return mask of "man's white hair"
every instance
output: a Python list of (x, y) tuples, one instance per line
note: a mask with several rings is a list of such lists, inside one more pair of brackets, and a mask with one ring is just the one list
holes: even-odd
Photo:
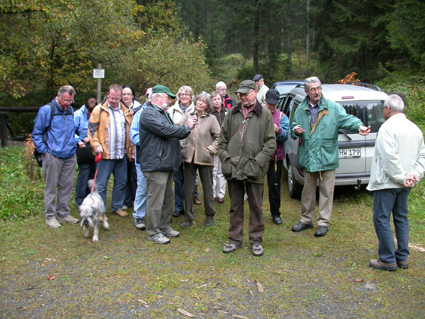
[(393, 94), (388, 96), (384, 103), (384, 106), (388, 106), (391, 110), (392, 111), (399, 112), (403, 112), (404, 108), (404, 103), (401, 97), (397, 95)]
[(224, 86), (227, 88), (227, 85), (222, 81), (219, 81), (218, 83), (217, 81), (216, 88), (217, 89), (221, 87)]
[(306, 78), (304, 82), (304, 88), (307, 92), (309, 89), (310, 82), (311, 83), (321, 83), (320, 79), (318, 77), (314, 76), (312, 77)]

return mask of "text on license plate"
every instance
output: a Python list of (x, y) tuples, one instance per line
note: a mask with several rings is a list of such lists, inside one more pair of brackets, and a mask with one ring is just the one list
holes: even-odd
[(352, 148), (348, 149), (340, 149), (339, 152), (339, 158), (354, 158), (361, 157), (361, 149), (359, 148)]

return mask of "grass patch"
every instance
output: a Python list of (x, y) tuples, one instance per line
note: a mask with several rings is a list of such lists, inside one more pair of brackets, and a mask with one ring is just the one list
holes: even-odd
[[(181, 236), (162, 246), (147, 241), (146, 232), (136, 230), (131, 218), (121, 218), (107, 211), (110, 221), (111, 231), (101, 229), (98, 244), (84, 238), (78, 225), (66, 225), (58, 230), (49, 229), (44, 225), (43, 206), (43, 181), (36, 181), (32, 190), (20, 186), (27, 182), (23, 175), (12, 182), (11, 167), (18, 162), (19, 146), (1, 150), (1, 183), (3, 189), (15, 188), (17, 196), (23, 197), (28, 190), (37, 194), (37, 200), (23, 210), (31, 212), (20, 217), (4, 217), (0, 224), (0, 318), (40, 317), (123, 318), (186, 318), (176, 310), (181, 308), (200, 318), (231, 318), (237, 316), (252, 318), (375, 318), (390, 317), (395, 313), (404, 318), (420, 318), (425, 310), (424, 273), (425, 269), (424, 252), (411, 248), (411, 269), (392, 272), (380, 272), (368, 268), (369, 259), (376, 258), (377, 241), (372, 222), (372, 196), (365, 190), (358, 192), (350, 188), (337, 188), (330, 230), (326, 237), (314, 238), (314, 229), (295, 234), (289, 229), (300, 219), (300, 201), (289, 198), (286, 183), (282, 184), (282, 226), (272, 224), (266, 192), (263, 203), (265, 224), (264, 244), (265, 254), (259, 258), (253, 256), (250, 251), (247, 237), (248, 223), (246, 219), (243, 247), (228, 255), (221, 252), (227, 240), (229, 199), (227, 194), (224, 204), (217, 204), (216, 224), (209, 228), (203, 227), (204, 215), (203, 206), (195, 206), (195, 226), (181, 230), (182, 217), (173, 220), (173, 228), (182, 232)], [(423, 248), (425, 243), (423, 198), (424, 190), (422, 183), (412, 191), (409, 202), (411, 233), (411, 242)], [(78, 216), (77, 208), (71, 203), (72, 215)], [(9, 188), (3, 187), (5, 179)], [(260, 293), (258, 284), (264, 288)], [(0, 200), (4, 206), (4, 195)]]

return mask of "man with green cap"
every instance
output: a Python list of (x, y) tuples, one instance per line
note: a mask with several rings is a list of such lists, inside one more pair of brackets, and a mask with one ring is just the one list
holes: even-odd
[(197, 122), (194, 117), (190, 117), (184, 125), (175, 125), (166, 111), (171, 104), (171, 100), (176, 97), (168, 88), (162, 85), (156, 85), (152, 90), (151, 102), (147, 103), (147, 107), (143, 112), (140, 118), (140, 127), (139, 131), (140, 143), (140, 167), (146, 180), (148, 193), (146, 217), (147, 221), (146, 228), (149, 240), (159, 244), (165, 244), (169, 243), (169, 237), (178, 237), (180, 232), (173, 230), (170, 226), (174, 205), (173, 180), (173, 170), (177, 168), (182, 161), (182, 155), (179, 140), (187, 137), (195, 126)]
[(255, 82), (251, 80), (242, 81), (237, 92), (240, 102), (228, 112), (223, 122), (220, 135), (218, 149), (218, 155), (222, 163), (222, 172), (228, 183), (230, 199), (230, 215), (229, 242), (223, 249), (223, 253), (230, 253), (242, 246), (243, 235), (244, 205), (244, 193), (246, 189), (250, 211), (249, 232), (249, 239), (253, 255), (258, 256), (263, 255), (262, 238), (264, 231), (264, 224), (262, 210), (263, 191), (265, 175), (268, 170), (269, 161), (276, 148), (276, 140), (273, 119), (270, 111), (262, 106), (256, 98), (257, 93)]

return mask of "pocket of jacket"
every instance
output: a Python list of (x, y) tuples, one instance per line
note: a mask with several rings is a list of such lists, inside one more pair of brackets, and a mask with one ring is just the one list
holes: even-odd
[(225, 177), (231, 177), (232, 173), (231, 162), (231, 158), (229, 157), (222, 161), (222, 173), (224, 176)]
[(258, 178), (262, 177), (262, 170), (259, 164), (253, 159), (249, 159), (245, 165), (243, 171), (244, 171), (244, 175), (251, 178)]

